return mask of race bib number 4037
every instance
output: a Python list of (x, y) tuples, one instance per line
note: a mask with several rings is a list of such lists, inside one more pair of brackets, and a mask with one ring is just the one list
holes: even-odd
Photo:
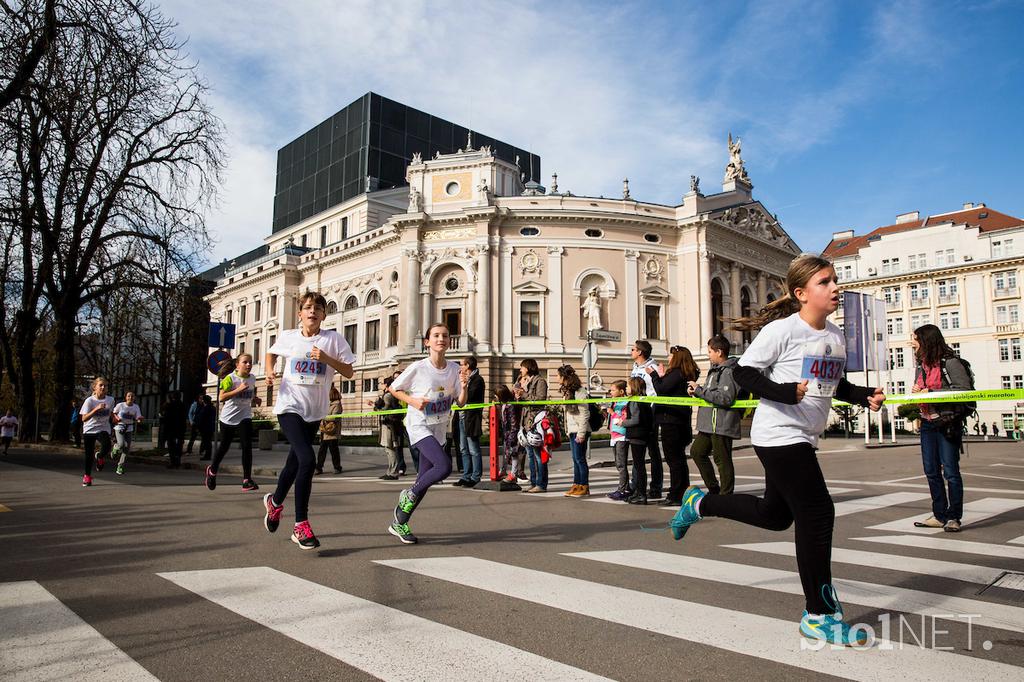
[(807, 396), (833, 397), (844, 371), (846, 359), (845, 349), (842, 345), (824, 341), (816, 341), (805, 344), (804, 349), (801, 376), (801, 380), (806, 380), (808, 384)]

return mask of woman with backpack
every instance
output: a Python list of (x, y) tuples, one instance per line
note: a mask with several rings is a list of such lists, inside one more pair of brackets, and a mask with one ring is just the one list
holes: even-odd
[[(932, 502), (932, 517), (913, 523), (918, 528), (942, 528), (947, 532), (960, 532), (963, 503), (963, 485), (959, 467), (959, 458), (962, 450), (963, 424), (970, 409), (965, 403), (924, 404), (920, 405), (921, 417), (921, 447), (924, 472), (928, 481)], [(946, 343), (938, 326), (927, 324), (915, 329), (910, 340), (917, 362), (913, 392), (918, 393), (940, 390), (969, 390), (973, 388), (970, 364), (960, 359)]]
[[(566, 497), (586, 497), (590, 495), (589, 482), (589, 466), (587, 460), (587, 446), (591, 431), (588, 405), (584, 403), (564, 405), (564, 427), (568, 435), (573, 465), (573, 483), (570, 489), (565, 493)], [(586, 400), (588, 396), (577, 373), (571, 365), (566, 364), (557, 369), (560, 380), (560, 391), (563, 400)]]
[[(680, 506), (683, 494), (690, 484), (685, 448), (693, 441), (692, 426), (692, 407), (686, 406), (659, 404), (654, 408), (655, 422), (661, 429), (664, 458), (669, 470), (669, 488), (661, 506)], [(685, 346), (671, 346), (669, 364), (663, 375), (651, 367), (644, 368), (651, 378), (657, 396), (688, 397), (689, 383), (697, 381), (700, 373), (690, 351)]]

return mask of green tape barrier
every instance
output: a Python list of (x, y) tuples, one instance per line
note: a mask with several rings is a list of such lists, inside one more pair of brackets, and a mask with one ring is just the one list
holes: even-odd
[[(949, 391), (887, 395), (885, 404), (890, 405), (913, 404), (928, 404), (997, 401), (1024, 401), (1024, 389)], [(605, 404), (624, 401), (695, 407), (714, 407), (711, 403), (694, 397), (646, 396), (626, 396), (619, 398), (596, 398), (576, 400), (514, 401), (505, 404), (524, 406), (568, 405), (572, 404)], [(324, 419), (339, 419), (397, 414), (406, 414), (406, 408), (398, 409), (344, 413), (328, 415)], [(735, 401), (729, 408), (737, 409), (756, 408), (761, 400), (751, 399)], [(453, 407), (453, 411), (483, 409), (503, 403), (479, 403)], [(850, 405), (850, 403), (838, 400), (832, 400), (833, 407)], [(254, 423), (277, 421), (272, 419), (253, 420)]]

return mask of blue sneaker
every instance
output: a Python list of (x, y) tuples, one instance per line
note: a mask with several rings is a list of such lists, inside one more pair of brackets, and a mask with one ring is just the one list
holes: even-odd
[(673, 536), (677, 540), (682, 539), (691, 525), (692, 525), (703, 518), (696, 510), (696, 505), (706, 494), (697, 487), (690, 487), (685, 491), (680, 508), (669, 523)]
[(854, 630), (846, 623), (832, 615), (812, 616), (805, 610), (800, 623), (800, 632), (806, 637), (813, 640), (820, 640), (834, 645), (852, 647), (862, 647), (868, 644), (866, 633), (860, 629)]
[(822, 595), (825, 602), (828, 606), (834, 610), (833, 616), (836, 620), (841, 621), (844, 619), (844, 615), (842, 607), (835, 589), (833, 585), (822, 585)]

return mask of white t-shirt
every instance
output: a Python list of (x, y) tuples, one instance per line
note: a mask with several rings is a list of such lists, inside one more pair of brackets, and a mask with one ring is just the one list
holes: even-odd
[(12, 415), (11, 417), (6, 416), (0, 417), (0, 437), (7, 438), (15, 438), (17, 429), (19, 423), (17, 417)]
[(843, 333), (835, 324), (827, 321), (824, 330), (815, 330), (795, 313), (786, 318), (771, 322), (760, 330), (747, 350), (737, 362), (741, 365), (767, 371), (765, 376), (777, 383), (798, 383), (808, 379), (808, 391), (800, 403), (790, 405), (762, 399), (755, 412), (751, 429), (751, 440), (754, 445), (772, 447), (804, 442), (817, 446), (818, 438), (826, 426), (832, 398), (845, 369), (846, 357)]
[(428, 401), (420, 411), (409, 405), (404, 423), (408, 433), (410, 444), (414, 444), (429, 436), (434, 437), (438, 443), (443, 445), (452, 406), (462, 390), (459, 377), (460, 363), (448, 360), (445, 369), (438, 369), (432, 365), (429, 358), (424, 358), (413, 363), (400, 374), (391, 385), (392, 389), (404, 391), (413, 397), (425, 397)]
[(92, 417), (84, 421), (83, 426), (83, 434), (96, 434), (105, 432), (109, 434), (111, 430), (110, 418), (112, 410), (114, 406), (114, 397), (108, 396), (101, 400), (91, 395), (84, 400), (79, 413), (84, 416), (99, 406), (104, 407)]
[(252, 402), (255, 392), (255, 379), (250, 375), (243, 378), (233, 373), (221, 379), (220, 386), (221, 394), (235, 389), (244, 383), (247, 388), (231, 398), (221, 403), (220, 414), (219, 418), (222, 423), (231, 426), (236, 426), (245, 419), (252, 419)]
[(329, 413), (329, 391), (336, 371), (325, 362), (312, 360), (310, 354), (314, 345), (331, 357), (348, 364), (354, 364), (356, 358), (343, 336), (335, 331), (322, 329), (317, 335), (310, 337), (303, 336), (300, 328), (283, 332), (268, 352), (284, 357), (284, 370), (273, 414), (296, 413), (307, 422), (319, 421)]
[(135, 424), (138, 419), (142, 418), (142, 414), (138, 404), (134, 403), (129, 407), (126, 402), (121, 402), (114, 407), (113, 412), (121, 421), (115, 427), (118, 431), (131, 434), (134, 430)]
[(639, 377), (644, 381), (646, 394), (648, 396), (656, 396), (657, 394), (653, 384), (653, 380), (649, 374), (644, 369), (650, 367), (657, 371), (657, 364), (654, 360), (650, 358), (643, 363), (635, 363), (630, 373), (630, 377)]

